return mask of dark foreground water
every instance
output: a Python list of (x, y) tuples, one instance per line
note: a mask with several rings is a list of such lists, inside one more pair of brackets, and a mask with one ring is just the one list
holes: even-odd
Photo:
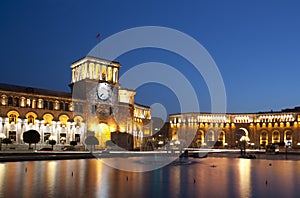
[(255, 160), (231, 158), (209, 158), (203, 159), (189, 159), (189, 161), (177, 162), (158, 170), (142, 173), (136, 173), (121, 171), (108, 167), (99, 160), (94, 159), (84, 160), (40, 161), (0, 163), (0, 197), (123, 197), (139, 197), (143, 198), (162, 197), (241, 197), (300, 197), (300, 161), (271, 160), (255, 159)]

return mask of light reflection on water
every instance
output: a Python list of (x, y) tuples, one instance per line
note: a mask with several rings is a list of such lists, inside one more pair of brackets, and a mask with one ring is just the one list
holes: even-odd
[(177, 162), (158, 170), (142, 173), (121, 171), (109, 167), (99, 160), (94, 159), (84, 160), (38, 161), (32, 162), (13, 162), (0, 164), (0, 197), (146, 197), (246, 197), (299, 197), (300, 193), (298, 189), (300, 185), (299, 173), (300, 161), (268, 160), (257, 160), (229, 158), (207, 158), (205, 159), (190, 159), (189, 161)]

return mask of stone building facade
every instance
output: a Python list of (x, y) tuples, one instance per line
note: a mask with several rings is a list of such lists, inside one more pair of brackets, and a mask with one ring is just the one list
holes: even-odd
[[(122, 133), (130, 135), (133, 142), (127, 142), (132, 144), (132, 148), (139, 147), (144, 137), (151, 136), (152, 132), (150, 107), (145, 106), (134, 103), (135, 90), (123, 89), (118, 82), (120, 64), (119, 63), (93, 57), (85, 57), (71, 64), (72, 75), (71, 88), (71, 92), (60, 92), (42, 89), (20, 86), (4, 84), (0, 84), (0, 138), (5, 137), (11, 139), (15, 145), (24, 144), (22, 137), (23, 133), (31, 129), (37, 130), (41, 136), (40, 144), (47, 144), (49, 139), (54, 139), (59, 144), (68, 144), (72, 141), (77, 141), (81, 146), (86, 142), (84, 141), (89, 134), (93, 134), (98, 139), (99, 143), (98, 147), (105, 147), (105, 142), (112, 139), (112, 133)], [(116, 141), (121, 138), (114, 135)]]
[(222, 114), (200, 113), (192, 113), (174, 114), (169, 116), (171, 135), (173, 140), (188, 139), (187, 134), (188, 132), (190, 136), (190, 146), (195, 147), (206, 146), (211, 147), (216, 141), (220, 147), (225, 147), (232, 148), (237, 147), (242, 137), (246, 137), (249, 146), (255, 148), (259, 148), (276, 143), (283, 145), (291, 145), (294, 149), (300, 145), (300, 113), (299, 108), (282, 110), (281, 112), (272, 112), (241, 114)]

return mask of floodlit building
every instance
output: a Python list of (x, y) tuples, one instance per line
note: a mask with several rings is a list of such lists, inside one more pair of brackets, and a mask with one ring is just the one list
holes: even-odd
[(106, 146), (106, 142), (110, 140), (114, 141), (118, 145), (127, 149), (132, 149), (140, 147), (145, 137), (152, 136), (151, 114), (150, 107), (134, 103), (135, 90), (122, 88), (118, 81), (119, 75), (120, 63), (87, 56), (71, 64), (72, 78), (70, 86), (72, 92), (60, 92), (42, 89), (20, 86), (4, 84), (0, 84), (0, 137), (12, 139), (14, 145), (23, 145), (22, 133), (31, 129), (37, 130), (40, 134), (41, 138), (40, 144), (47, 144), (49, 139), (54, 139), (59, 144), (63, 145), (68, 144), (72, 141), (76, 141), (80, 145), (84, 145), (86, 137), (92, 135), (98, 139), (99, 143), (98, 147), (102, 148)]
[(218, 147), (228, 147), (230, 148), (237, 147), (242, 137), (246, 137), (249, 146), (255, 148), (265, 147), (267, 145), (273, 144), (286, 145), (295, 148), (300, 146), (300, 108), (298, 107), (292, 109), (286, 109), (279, 112), (244, 113), (236, 114), (222, 114), (200, 113), (186, 113), (169, 115), (171, 135), (173, 140), (187, 139), (191, 136), (190, 146), (192, 147), (209, 146), (218, 145)]

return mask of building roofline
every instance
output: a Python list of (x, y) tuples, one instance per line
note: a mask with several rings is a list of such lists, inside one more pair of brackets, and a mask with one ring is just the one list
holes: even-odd
[(47, 89), (37, 88), (26, 86), (15, 85), (3, 83), (0, 83), (0, 91), (9, 91), (23, 93), (40, 95), (57, 97), (68, 98), (72, 98), (72, 96), (71, 92), (65, 92), (49, 90)]
[(73, 65), (79, 62), (84, 60), (84, 59), (88, 60), (90, 59), (94, 59), (96, 61), (100, 61), (105, 63), (106, 64), (112, 64), (119, 67), (122, 65), (118, 62), (117, 61), (113, 61), (105, 59), (92, 56), (87, 56), (83, 57), (71, 63), (71, 69), (72, 68), (73, 68), (72, 64)]

